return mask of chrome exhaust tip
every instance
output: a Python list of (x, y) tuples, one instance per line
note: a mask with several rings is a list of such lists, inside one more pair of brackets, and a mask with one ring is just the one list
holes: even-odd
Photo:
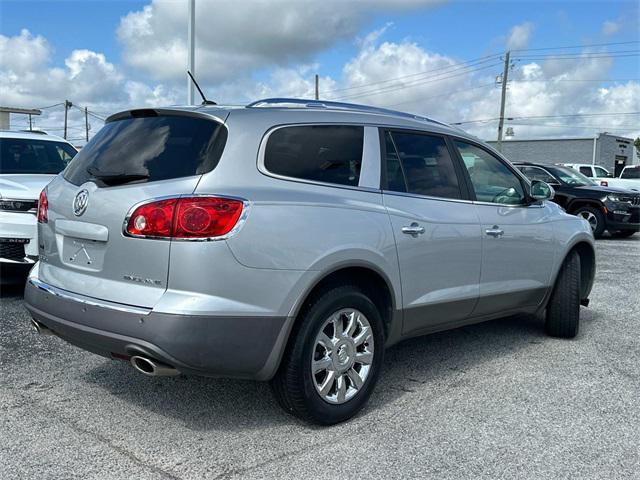
[(178, 370), (168, 365), (164, 364), (143, 356), (134, 355), (130, 358), (130, 362), (135, 370), (145, 375), (154, 377), (159, 376), (176, 376), (180, 374)]
[(41, 335), (54, 335), (54, 334), (50, 329), (39, 322), (33, 319), (31, 319), (31, 325), (35, 332)]

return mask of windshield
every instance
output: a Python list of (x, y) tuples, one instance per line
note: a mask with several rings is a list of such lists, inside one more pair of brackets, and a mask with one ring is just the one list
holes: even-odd
[(29, 139), (0, 138), (0, 174), (59, 174), (77, 153), (75, 149), (67, 143), (44, 140)]
[(625, 168), (622, 173), (621, 178), (634, 179), (640, 179), (640, 168), (636, 167), (634, 168)]
[(156, 116), (152, 115), (139, 118), (126, 118), (107, 123), (81, 151), (65, 171), (64, 178), (77, 186), (87, 181), (94, 181), (100, 187), (133, 181), (143, 182), (163, 180), (207, 173), (215, 168), (226, 139), (226, 130), (217, 122), (211, 119), (179, 115)]
[(574, 169), (565, 167), (550, 166), (546, 168), (555, 176), (563, 182), (569, 185), (574, 186), (592, 186), (597, 185), (596, 183), (584, 175)]

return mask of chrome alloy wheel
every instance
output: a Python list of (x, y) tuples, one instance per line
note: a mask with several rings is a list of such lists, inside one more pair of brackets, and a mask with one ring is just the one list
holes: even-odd
[(326, 320), (315, 339), (311, 362), (311, 373), (316, 390), (325, 401), (334, 404), (343, 404), (355, 396), (363, 386), (369, 374), (373, 360), (374, 350), (374, 340), (372, 330), (369, 322), (364, 314), (354, 308), (348, 308), (337, 311)]
[(577, 214), (577, 216), (582, 218), (588, 221), (593, 232), (597, 229), (598, 225), (598, 221), (596, 216), (592, 213), (588, 211), (582, 211)]

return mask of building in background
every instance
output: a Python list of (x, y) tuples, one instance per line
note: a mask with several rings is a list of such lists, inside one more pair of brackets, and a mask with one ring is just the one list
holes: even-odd
[[(618, 176), (625, 166), (640, 163), (640, 159), (635, 155), (633, 139), (612, 135), (605, 132), (594, 138), (558, 138), (521, 140), (509, 139), (502, 141), (502, 152), (510, 161), (545, 163), (549, 164), (558, 163), (585, 163), (599, 165)], [(497, 141), (488, 141), (495, 149)]]

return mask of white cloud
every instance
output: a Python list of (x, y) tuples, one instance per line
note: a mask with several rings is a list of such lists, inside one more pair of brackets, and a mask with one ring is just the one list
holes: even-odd
[(532, 33), (535, 26), (530, 22), (525, 22), (521, 24), (516, 25), (511, 29), (509, 34), (507, 38), (506, 44), (508, 49), (522, 49), (527, 47)]
[(608, 36), (613, 35), (621, 30), (622, 24), (618, 21), (614, 21), (608, 20), (604, 22), (603, 21), (602, 30), (602, 34)]
[[(307, 62), (317, 53), (342, 40), (354, 38), (365, 21), (382, 12), (404, 10), (437, 3), (439, 0), (386, 0), (332, 1), (315, 2), (296, 0), (253, 0), (236, 2), (201, 1), (196, 3), (196, 70), (199, 78), (212, 82), (227, 81), (264, 67), (284, 67), (299, 62)], [(118, 37), (123, 47), (123, 57), (128, 64), (144, 71), (154, 78), (165, 80), (183, 78), (185, 74), (187, 9), (185, 1), (180, 3), (163, 0), (154, 0), (140, 11), (130, 13), (121, 20), (118, 30)]]
[(2, 61), (2, 71), (25, 72), (48, 61), (51, 53), (51, 47), (45, 38), (41, 36), (33, 36), (27, 29), (22, 29), (19, 35), (12, 37), (7, 37), (0, 34), (0, 58)]
[[(451, 122), (482, 119), (495, 119), (498, 115), (500, 92), (494, 78), (502, 71), (502, 62), (497, 58), (470, 67), (459, 64), (460, 59), (427, 50), (417, 43), (409, 41), (390, 42), (383, 39), (387, 26), (364, 37), (356, 43), (359, 51), (344, 65), (340, 77), (322, 76), (320, 80), (321, 98), (396, 108)], [(131, 107), (169, 105), (184, 102), (186, 82), (169, 81), (153, 83), (132, 77), (130, 71), (109, 61), (102, 53), (79, 48), (70, 53), (61, 66), (51, 66), (52, 47), (45, 38), (24, 31), (13, 37), (0, 36), (0, 104), (28, 107), (38, 107), (62, 102), (66, 98), (102, 116)], [(613, 65), (613, 58), (584, 58), (570, 61), (551, 60), (541, 63), (518, 63), (511, 73), (507, 98), (507, 117), (519, 117), (640, 111), (640, 82), (632, 81), (621, 84), (603, 84), (581, 81), (607, 77)], [(201, 82), (210, 99), (242, 103), (270, 96), (313, 97), (315, 72), (322, 71), (322, 65), (300, 62), (290, 66), (274, 67), (261, 73), (258, 81), (250, 73), (234, 75), (230, 80)], [(635, 116), (595, 116), (579, 118), (521, 119), (506, 122), (513, 127), (517, 137), (593, 135), (604, 130), (635, 137), (640, 133)], [(46, 115), (36, 120), (36, 124), (57, 134), (61, 133), (63, 109), (59, 106), (45, 111)], [(495, 139), (497, 122), (465, 123), (464, 128), (483, 138)], [(70, 137), (83, 137), (84, 119), (80, 111), (73, 108), (70, 112)], [(100, 128), (103, 123), (91, 116), (92, 132)], [(15, 117), (14, 124), (24, 128), (24, 117)]]

